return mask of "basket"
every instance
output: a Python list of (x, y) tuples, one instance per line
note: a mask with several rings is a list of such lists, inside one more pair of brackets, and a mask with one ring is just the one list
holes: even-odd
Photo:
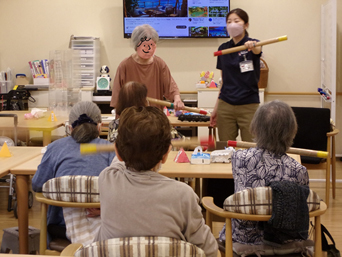
[(260, 62), (262, 62), (260, 69), (260, 78), (258, 84), (258, 88), (266, 88), (267, 86), (268, 81), (268, 77), (269, 69), (267, 64), (263, 58), (260, 58)]

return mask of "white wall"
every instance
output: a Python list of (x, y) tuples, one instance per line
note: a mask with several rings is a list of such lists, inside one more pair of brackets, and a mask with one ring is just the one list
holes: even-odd
[[(122, 0), (57, 0), (53, 1), (39, 0), (0, 0), (0, 71), (10, 67), (14, 69), (15, 73), (23, 73), (30, 74), (27, 62), (31, 60), (49, 58), (49, 50), (68, 49), (70, 35), (87, 36), (99, 36), (101, 41), (101, 65), (107, 64), (111, 68), (110, 75), (114, 77), (116, 68), (122, 59), (134, 53), (129, 40), (123, 38), (122, 7)], [(240, 7), (247, 11), (250, 17), (250, 25), (249, 32), (250, 36), (262, 40), (285, 35), (289, 36), (287, 41), (265, 46), (263, 50), (265, 59), (269, 67), (269, 83), (267, 91), (272, 92), (316, 92), (320, 84), (320, 9), (325, 0), (231, 0), (232, 8)], [(216, 69), (216, 59), (212, 54), (225, 39), (183, 39), (167, 40), (160, 40), (156, 53), (166, 61), (181, 91), (194, 91), (196, 82), (199, 78), (199, 73), (204, 70), (214, 71), (216, 82), (219, 77), (219, 73)], [(291, 105), (320, 107), (321, 102), (319, 96), (266, 96), (266, 101), (276, 98), (286, 101)], [(342, 16), (342, 0), (338, 0), (338, 41), (337, 92), (342, 92), (341, 80), (342, 40), (341, 36)], [(341, 101), (340, 96), (337, 100), (337, 126), (342, 129), (341, 111)], [(342, 136), (338, 135), (337, 152), (342, 154)]]

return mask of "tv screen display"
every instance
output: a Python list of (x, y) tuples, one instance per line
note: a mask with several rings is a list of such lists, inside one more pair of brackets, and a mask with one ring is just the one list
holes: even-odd
[(130, 38), (132, 32), (137, 25), (148, 24), (155, 28), (158, 33), (160, 38), (227, 38), (229, 36), (226, 30), (226, 22), (225, 18), (230, 9), (230, 0), (123, 0), (124, 38)]

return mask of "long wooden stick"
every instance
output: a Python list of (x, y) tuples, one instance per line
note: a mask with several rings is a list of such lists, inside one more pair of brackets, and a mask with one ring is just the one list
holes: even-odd
[[(169, 102), (156, 99), (148, 97), (147, 96), (147, 100), (151, 103), (153, 103), (155, 104), (164, 106), (169, 107), (173, 109), (174, 108), (174, 104)], [(195, 108), (184, 106), (184, 110), (186, 110), (190, 112), (193, 112), (206, 115), (209, 113), (206, 110)]]
[[(287, 152), (287, 153), (296, 154), (304, 156), (316, 157), (323, 158), (327, 158), (328, 156), (328, 152), (323, 151), (307, 150), (309, 149), (296, 148), (290, 147)], [(249, 148), (256, 147), (256, 143), (240, 141), (230, 141), (230, 139), (227, 143), (228, 146), (245, 148)]]
[[(244, 45), (236, 47), (235, 47), (214, 52), (214, 56), (218, 56), (228, 54), (235, 52), (246, 50), (248, 48)], [(255, 46), (261, 46), (265, 45), (279, 42), (287, 40), (287, 35), (283, 36), (266, 40), (262, 41), (256, 43)]]
[[(176, 140), (172, 140), (171, 142), (172, 146), (176, 147), (195, 146), (200, 146), (198, 145), (205, 146), (203, 145), (209, 146), (213, 148), (215, 148), (215, 143), (213, 138), (209, 136), (209, 139), (199, 140), (199, 139), (195, 137), (193, 138), (184, 140), (182, 139)], [(114, 144), (89, 144), (85, 143), (80, 145), (80, 150), (81, 154), (92, 154), (102, 152), (106, 152), (115, 151)]]
[[(212, 138), (201, 140), (195, 137), (187, 140), (172, 140), (171, 144), (175, 147), (196, 146), (210, 146), (211, 148), (215, 148), (215, 143)], [(80, 150), (81, 154), (92, 154), (102, 152), (115, 151), (114, 144), (80, 144)], [(326, 158), (328, 157), (328, 152), (324, 151), (318, 151), (299, 148), (294, 148), (292, 147), (288, 149), (287, 153), (296, 154), (304, 156), (309, 156), (313, 157)], [(240, 141), (232, 141), (227, 141), (227, 146), (246, 148), (256, 147), (256, 143)]]

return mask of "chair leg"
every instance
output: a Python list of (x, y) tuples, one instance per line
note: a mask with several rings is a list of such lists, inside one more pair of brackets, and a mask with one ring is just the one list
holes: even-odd
[(321, 232), (321, 225), (320, 216), (315, 216), (315, 229), (314, 250), (314, 257), (321, 257), (322, 255), (322, 249)]
[(230, 218), (226, 218), (226, 230), (225, 237), (226, 235), (225, 248), (225, 257), (233, 257), (233, 252), (232, 235), (232, 225), (231, 220)]
[(206, 211), (206, 225), (208, 225), (211, 231), (213, 231), (212, 226), (212, 215), (207, 209)]
[(48, 208), (47, 204), (41, 203), (41, 214), (40, 233), (40, 239), (39, 254), (41, 255), (45, 255), (45, 252), (47, 248), (47, 208)]
[(325, 191), (326, 196), (325, 201), (327, 206), (329, 207), (330, 190), (330, 164), (329, 166), (327, 162), (326, 175), (326, 193)]
[(335, 146), (335, 138), (333, 135), (332, 140), (332, 157), (331, 161), (332, 171), (332, 191), (333, 199), (335, 199), (336, 193), (336, 163)]
[(225, 257), (225, 252), (219, 250), (219, 252), (221, 256), (221, 257)]

